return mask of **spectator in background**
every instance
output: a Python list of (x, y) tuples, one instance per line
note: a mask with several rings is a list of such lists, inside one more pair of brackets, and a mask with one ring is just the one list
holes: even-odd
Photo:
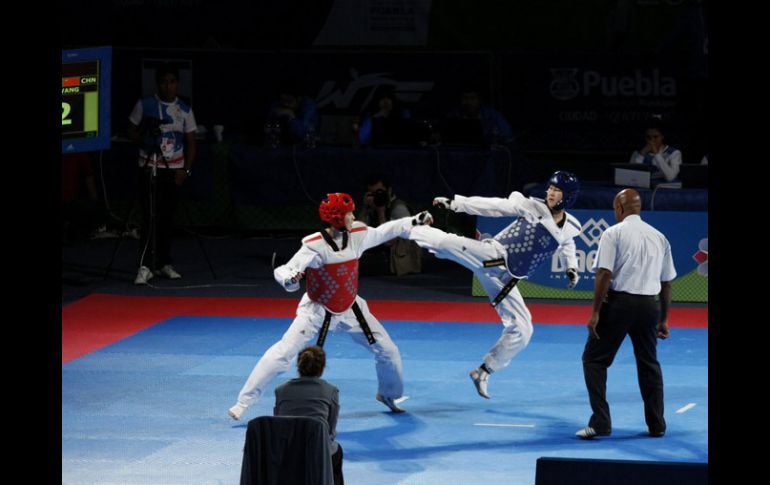
[(317, 131), (318, 119), (316, 102), (311, 98), (302, 94), (297, 84), (291, 81), (284, 81), (279, 88), (279, 97), (270, 104), (268, 115), (268, 124), (277, 124), (281, 143), (295, 144), (304, 142), (308, 136), (314, 136)]
[(679, 168), (682, 162), (682, 153), (677, 149), (664, 143), (664, 132), (662, 124), (660, 120), (654, 119), (648, 123), (645, 132), (645, 137), (646, 143), (640, 150), (634, 151), (628, 163), (637, 164), (653, 165), (657, 170), (653, 173), (652, 178), (659, 181), (663, 179), (667, 182), (675, 181), (679, 173)]
[(403, 127), (403, 120), (411, 120), (411, 112), (396, 99), (395, 90), (391, 87), (387, 87), (379, 91), (374, 107), (366, 114), (362, 116), (358, 133), (360, 145), (368, 145), (373, 142), (377, 144), (397, 144), (403, 142)]
[[(372, 174), (366, 178), (366, 191), (361, 210), (356, 218), (371, 227), (377, 227), (386, 222), (410, 216), (411, 212), (406, 202), (396, 197), (393, 192), (389, 179), (383, 174)], [(376, 253), (377, 249), (381, 249), (386, 252), (391, 273), (399, 276), (410, 273), (421, 273), (422, 251), (415, 242), (400, 238), (395, 238), (374, 249), (371, 253)]]
[(340, 408), (338, 388), (321, 378), (326, 365), (326, 355), (322, 347), (314, 345), (304, 348), (298, 355), (296, 364), (298, 369), (299, 377), (282, 383), (275, 388), (275, 397), (274, 416), (305, 416), (317, 418), (326, 423), (330, 442), (330, 450), (332, 454), (332, 466), (335, 485), (344, 485), (342, 470), (343, 451), (336, 439), (336, 427)]
[(448, 117), (458, 119), (477, 119), (481, 121), (485, 142), (490, 145), (505, 143), (511, 143), (514, 138), (511, 126), (501, 113), (496, 110), (485, 105), (479, 90), (475, 85), (467, 85), (461, 89), (460, 103), (459, 107), (449, 113)]
[(140, 147), (138, 162), (140, 168), (139, 179), (140, 200), (142, 207), (142, 223), (137, 276), (133, 282), (138, 285), (145, 284), (157, 273), (171, 279), (180, 279), (180, 275), (171, 264), (171, 239), (179, 190), (191, 173), (191, 168), (197, 152), (195, 135), (197, 127), (191, 106), (178, 97), (179, 72), (174, 65), (167, 63), (156, 69), (157, 94), (138, 100), (129, 117), (131, 124), (128, 130), (129, 138)]

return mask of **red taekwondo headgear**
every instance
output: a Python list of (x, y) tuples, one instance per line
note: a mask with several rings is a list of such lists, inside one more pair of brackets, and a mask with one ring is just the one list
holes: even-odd
[(328, 193), (326, 199), (320, 203), (319, 210), (320, 218), (324, 221), (330, 224), (337, 229), (345, 229), (344, 218), (346, 213), (355, 210), (355, 205), (351, 196), (345, 193)]

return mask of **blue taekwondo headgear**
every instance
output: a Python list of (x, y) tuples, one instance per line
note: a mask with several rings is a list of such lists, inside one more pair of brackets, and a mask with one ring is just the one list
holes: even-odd
[(548, 180), (547, 185), (556, 187), (562, 191), (563, 195), (562, 200), (553, 207), (552, 210), (557, 211), (572, 207), (576, 200), (579, 192), (579, 183), (577, 177), (572, 173), (564, 171), (555, 171)]

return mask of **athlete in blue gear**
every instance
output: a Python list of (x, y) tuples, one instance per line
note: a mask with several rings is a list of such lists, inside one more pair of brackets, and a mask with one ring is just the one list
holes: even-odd
[(467, 197), (458, 194), (452, 199), (437, 196), (432, 205), (457, 212), (492, 217), (514, 216), (518, 218), (492, 238), (477, 240), (450, 234), (429, 226), (413, 227), (408, 237), (438, 257), (455, 261), (473, 272), (482, 284), (504, 327), (500, 338), (484, 357), (481, 365), (469, 373), (479, 394), (488, 399), (487, 385), (490, 374), (508, 365), (512, 358), (527, 346), (533, 332), (531, 315), (516, 285), (519, 280), (530, 276), (541, 263), (547, 260), (556, 252), (568, 277), (568, 288), (573, 289), (579, 280), (574, 239), (581, 231), (581, 223), (564, 210), (574, 205), (579, 189), (578, 179), (569, 172), (557, 171), (549, 179), (545, 199), (525, 196), (515, 191), (507, 198)]

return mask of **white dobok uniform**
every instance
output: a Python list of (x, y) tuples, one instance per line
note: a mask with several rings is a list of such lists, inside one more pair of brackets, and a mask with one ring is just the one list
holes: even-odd
[[(358, 260), (364, 251), (396, 237), (406, 237), (412, 226), (412, 217), (407, 217), (384, 223), (374, 229), (356, 220), (347, 236), (347, 245), (343, 248), (343, 233), (336, 230), (333, 239), (338, 251), (325, 241), (320, 231), (304, 238), (300, 249), (286, 264), (274, 269), (274, 279), (289, 292), (297, 291), (300, 287), (298, 275), (305, 272), (307, 290), (300, 302), (293, 321), (280, 340), (270, 347), (257, 363), (239, 394), (238, 401), (247, 406), (260, 398), (269, 382), (282, 373), (288, 370), (292, 361), (303, 348), (314, 343), (328, 310), (331, 316), (328, 331), (343, 331), (349, 333), (354, 341), (365, 347), (374, 354), (378, 383), (378, 391), (382, 396), (397, 399), (403, 395), (403, 373), (400, 352), (381, 323), (372, 315), (365, 300), (357, 295), (358, 283)], [(352, 308), (355, 302), (358, 306), (376, 342), (370, 344)]]
[[(526, 199), (520, 192), (512, 192), (508, 198), (468, 197), (455, 194), (452, 210), (469, 214), (493, 217), (514, 216), (518, 218), (492, 238), (481, 241), (447, 233), (429, 226), (415, 226), (408, 237), (440, 258), (452, 260), (471, 270), (479, 280), (492, 302), (503, 287), (515, 277), (519, 279), (527, 278), (544, 261), (548, 261), (556, 251), (564, 268), (577, 268), (574, 238), (580, 233), (581, 225), (575, 217), (565, 212), (566, 221), (559, 228), (544, 200), (532, 197)], [(495, 307), (504, 327), (500, 338), (484, 357), (484, 361), (488, 368), (493, 371), (507, 366), (515, 355), (526, 347), (533, 333), (532, 319), (518, 288), (514, 287)], [(501, 264), (485, 267), (484, 262), (505, 261)]]

